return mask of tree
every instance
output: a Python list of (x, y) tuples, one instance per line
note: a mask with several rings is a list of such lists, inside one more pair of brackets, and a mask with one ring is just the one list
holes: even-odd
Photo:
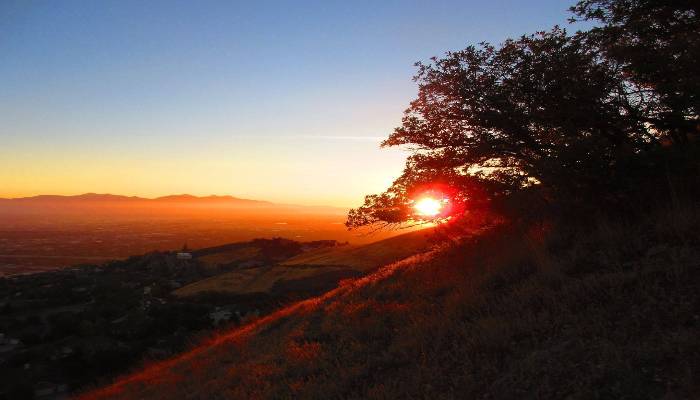
[(613, 183), (616, 168), (625, 158), (658, 144), (659, 137), (638, 116), (647, 105), (648, 98), (629, 95), (638, 88), (625, 80), (617, 64), (606, 59), (584, 34), (568, 35), (564, 29), (556, 29), (508, 41), (498, 48), (486, 43), (448, 54), (442, 59), (433, 58), (430, 64), (417, 63), (418, 97), (405, 112), (402, 123), (381, 146), (408, 146), (412, 152), (403, 173), (385, 193), (367, 197), (364, 205), (350, 212), (347, 226), (356, 227), (382, 222), (395, 223), (411, 218), (408, 203), (411, 193), (421, 187), (439, 182), (454, 190), (452, 202), (462, 205), (459, 209), (472, 209), (475, 204), (489, 201), (535, 185), (555, 195), (575, 197), (591, 193)]
[(586, 34), (592, 44), (596, 46), (610, 59), (618, 63), (626, 78), (640, 88), (638, 95), (644, 95), (654, 100), (641, 118), (677, 144), (683, 144), (698, 133), (698, 114), (700, 106), (700, 3), (690, 0), (583, 0), (571, 8), (576, 17), (571, 20), (591, 20), (601, 22), (602, 26), (595, 27)]
[(402, 174), (384, 194), (366, 196), (365, 204), (350, 212), (347, 224), (350, 228), (368, 225), (401, 223), (415, 218), (408, 205), (415, 193), (437, 184), (450, 189), (455, 214), (494, 203), (495, 199), (511, 199), (525, 193), (533, 193), (549, 202), (574, 208), (595, 202), (598, 206), (629, 200), (636, 184), (655, 180), (660, 183), (660, 169), (670, 191), (676, 193), (673, 180), (684, 182), (694, 176), (697, 135), (700, 131), (700, 23), (698, 2), (688, 0), (582, 0), (570, 9), (574, 15), (571, 21), (596, 21), (600, 24), (587, 31), (569, 35), (559, 28), (507, 41), (498, 47), (485, 43), (446, 55), (427, 64), (417, 63), (418, 96), (405, 112), (402, 123), (382, 146), (407, 146), (412, 153)]

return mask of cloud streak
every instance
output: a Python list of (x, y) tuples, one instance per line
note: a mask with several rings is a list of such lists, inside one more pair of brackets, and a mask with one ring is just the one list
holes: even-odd
[(342, 141), (360, 141), (379, 142), (383, 141), (386, 137), (378, 136), (351, 136), (345, 135), (341, 136), (323, 135), (303, 135), (297, 137), (307, 139)]

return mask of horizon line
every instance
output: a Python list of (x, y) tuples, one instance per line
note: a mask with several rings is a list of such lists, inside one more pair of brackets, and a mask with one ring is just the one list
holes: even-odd
[(46, 193), (15, 197), (8, 197), (0, 196), (0, 200), (23, 200), (41, 197), (55, 197), (74, 198), (84, 196), (108, 196), (121, 197), (125, 199), (144, 200), (158, 200), (165, 199), (169, 197), (189, 197), (197, 199), (217, 198), (228, 199), (251, 202), (266, 203), (271, 205), (284, 206), (307, 207), (323, 208), (350, 209), (354, 207), (345, 205), (341, 206), (320, 204), (301, 204), (281, 202), (277, 202), (266, 200), (254, 199), (239, 197), (229, 194), (223, 194), (195, 195), (188, 193), (177, 193), (151, 197), (136, 195), (117, 194), (111, 193), (83, 192), (75, 194), (54, 194)]

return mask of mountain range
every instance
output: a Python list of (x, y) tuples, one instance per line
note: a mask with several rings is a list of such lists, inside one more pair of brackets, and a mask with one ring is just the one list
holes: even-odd
[(169, 203), (189, 203), (193, 204), (198, 203), (225, 203), (236, 204), (259, 205), (272, 205), (273, 203), (266, 201), (246, 199), (239, 198), (227, 195), (218, 196), (218, 195), (203, 196), (201, 197), (188, 194), (171, 195), (153, 198), (147, 198), (135, 196), (128, 196), (109, 194), (86, 193), (79, 195), (40, 195), (28, 197), (12, 198), (0, 198), (0, 201), (33, 203), (42, 202), (42, 203), (49, 202), (55, 203), (60, 202), (66, 203), (81, 202), (88, 202), (92, 203), (105, 202), (111, 203), (132, 202)]
[(269, 201), (241, 198), (228, 195), (220, 195), (198, 196), (187, 194), (168, 195), (154, 198), (110, 194), (86, 193), (78, 195), (40, 195), (28, 197), (8, 198), (0, 198), (0, 206), (4, 206), (6, 210), (34, 209), (47, 206), (55, 210), (66, 209), (76, 209), (83, 207), (94, 209), (152, 209), (159, 207), (173, 209), (246, 209), (252, 211), (258, 210), (263, 211), (273, 209), (277, 211), (328, 214), (337, 215), (346, 213), (348, 208), (342, 207), (319, 205), (303, 205), (275, 203)]

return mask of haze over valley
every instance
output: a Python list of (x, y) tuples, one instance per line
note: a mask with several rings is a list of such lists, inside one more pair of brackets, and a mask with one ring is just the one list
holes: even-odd
[(158, 250), (173, 250), (182, 248), (185, 244), (192, 249), (260, 238), (282, 237), (301, 241), (320, 240), (324, 239), (365, 243), (389, 236), (393, 232), (380, 232), (370, 235), (360, 232), (349, 232), (343, 224), (348, 210), (338, 207), (285, 205), (256, 200), (241, 199), (230, 196), (217, 196), (199, 197), (187, 195), (175, 195), (152, 199), (111, 195), (86, 194), (75, 196), (41, 196), (13, 199), (0, 199), (0, 276), (43, 271), (79, 264), (93, 264)]

